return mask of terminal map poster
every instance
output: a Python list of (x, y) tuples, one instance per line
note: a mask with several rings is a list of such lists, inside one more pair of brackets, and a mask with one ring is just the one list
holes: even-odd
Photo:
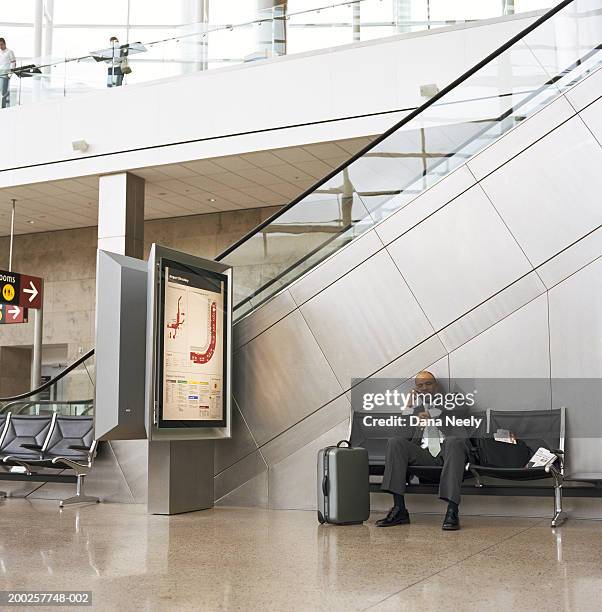
[(206, 426), (225, 425), (225, 404), (223, 391), (225, 387), (225, 370), (224, 365), (226, 337), (224, 333), (224, 307), (226, 303), (226, 278), (217, 273), (187, 268), (183, 266), (166, 264), (163, 273), (163, 338), (162, 401), (161, 420), (165, 426)]

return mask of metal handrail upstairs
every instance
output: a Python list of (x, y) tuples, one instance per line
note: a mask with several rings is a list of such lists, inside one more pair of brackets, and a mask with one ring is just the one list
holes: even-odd
[(305, 191), (242, 237), (217, 256), (215, 261), (220, 261), (275, 221), (300, 202), (357, 160), (361, 158), (402, 127), (410, 122), (455, 89), (488, 64), (497, 58), (514, 45), (546, 22), (563, 9), (574, 2), (574, 0), (563, 0), (551, 9), (468, 70), (437, 93), (423, 104), (412, 111), (402, 119), (380, 135)]

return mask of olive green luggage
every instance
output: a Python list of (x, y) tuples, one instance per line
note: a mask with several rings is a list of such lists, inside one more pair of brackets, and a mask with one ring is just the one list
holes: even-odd
[(329, 446), (319, 451), (317, 468), (318, 472), (318, 522), (323, 523), (328, 523), (340, 525), (359, 524), (368, 519), (370, 512), (369, 479), (368, 452), (363, 448), (351, 448), (348, 441), (342, 440), (335, 446)]

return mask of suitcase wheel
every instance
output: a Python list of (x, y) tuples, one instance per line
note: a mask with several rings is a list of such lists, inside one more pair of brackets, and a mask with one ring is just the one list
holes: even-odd
[(317, 513), (318, 521), (320, 524), (324, 524), (326, 522), (324, 517), (322, 513), (318, 510)]

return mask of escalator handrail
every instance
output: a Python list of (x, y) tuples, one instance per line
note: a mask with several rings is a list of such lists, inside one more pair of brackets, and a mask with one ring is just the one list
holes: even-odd
[(21, 394), (10, 397), (0, 397), (0, 402), (7, 402), (20, 400), (29, 398), (47, 389), (60, 380), (88, 359), (94, 354), (95, 350), (93, 347), (81, 357), (71, 364), (55, 377), (37, 388)]
[(538, 18), (531, 24), (522, 30), (441, 90), (423, 104), (415, 109), (355, 154), (286, 205), (267, 218), (253, 229), (248, 232), (216, 257), (214, 261), (220, 261), (231, 253), (304, 199), (368, 152), (423, 112), (503, 53), (566, 7), (574, 2), (574, 0), (563, 0), (547, 12)]

